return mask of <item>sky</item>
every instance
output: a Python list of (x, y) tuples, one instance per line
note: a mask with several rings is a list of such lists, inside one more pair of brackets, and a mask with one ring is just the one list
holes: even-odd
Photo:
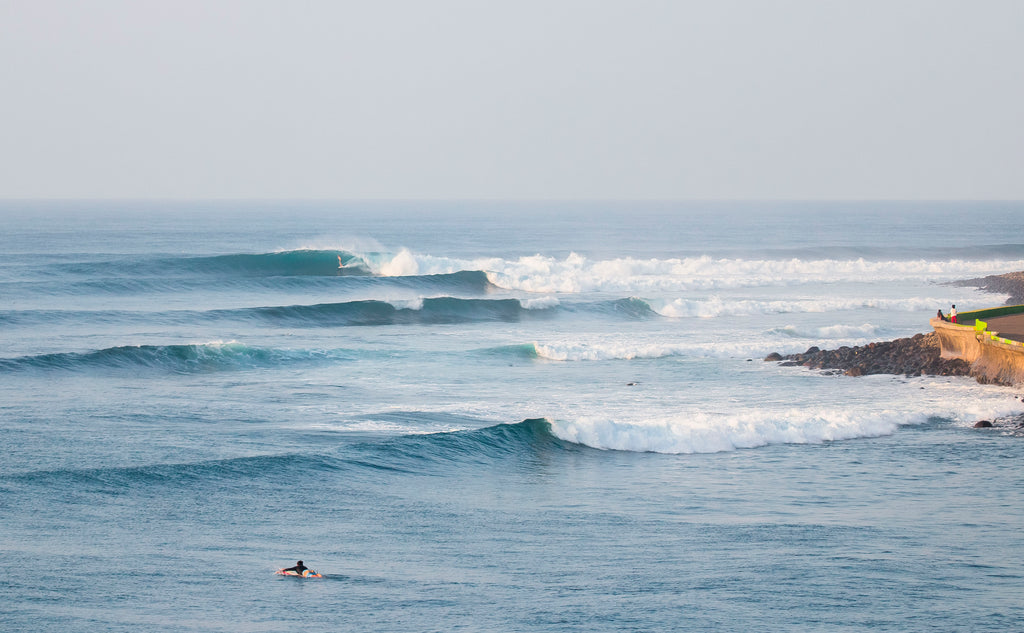
[(350, 1), (186, 0), (0, 0), (0, 198), (255, 199), (578, 199), (587, 200), (944, 199), (1024, 199), (1024, 0), (680, 0)]

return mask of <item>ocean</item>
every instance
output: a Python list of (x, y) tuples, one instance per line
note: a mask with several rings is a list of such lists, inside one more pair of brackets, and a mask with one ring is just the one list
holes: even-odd
[[(1024, 269), (1024, 203), (600, 202), (5, 202), (0, 205), (0, 544), (9, 571), (0, 580), (0, 629), (12, 631), (276, 631), (285, 628), (344, 631), (1013, 631), (1024, 627), (1024, 431), (1007, 424), (975, 430), (973, 423), (1024, 413), (1020, 390), (949, 377), (847, 376), (762, 361), (765, 355), (862, 344), (926, 332), (937, 309), (967, 311), (1001, 304), (1008, 298), (950, 282)], [(273, 575), (300, 559), (325, 577), (301, 580)]]

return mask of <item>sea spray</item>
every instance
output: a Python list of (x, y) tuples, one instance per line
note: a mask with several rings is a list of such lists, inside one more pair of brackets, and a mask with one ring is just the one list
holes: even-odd
[(823, 259), (748, 259), (701, 257), (658, 259), (619, 258), (596, 261), (575, 252), (562, 259), (537, 254), (512, 260), (499, 258), (457, 259), (415, 253), (402, 248), (395, 255), (377, 254), (361, 255), (377, 273), (389, 276), (456, 272), (460, 270), (484, 270), (493, 284), (502, 288), (542, 293), (618, 292), (632, 290), (659, 291), (728, 289), (802, 285), (811, 283), (890, 282), (913, 279), (947, 282), (973, 275), (1024, 267), (1024, 260), (869, 261), (862, 258), (847, 260)]
[(957, 398), (959, 404), (953, 409), (939, 405), (932, 410), (849, 408), (845, 410), (817, 407), (751, 410), (738, 410), (730, 413), (684, 412), (671, 416), (647, 417), (636, 419), (615, 419), (587, 416), (571, 419), (552, 419), (552, 431), (558, 438), (597, 449), (676, 454), (709, 453), (755, 448), (773, 444), (817, 444), (825, 442), (891, 435), (901, 426), (922, 424), (938, 417), (955, 419), (965, 426), (980, 418), (996, 418), (1019, 412), (1019, 408), (1004, 401), (968, 404)]

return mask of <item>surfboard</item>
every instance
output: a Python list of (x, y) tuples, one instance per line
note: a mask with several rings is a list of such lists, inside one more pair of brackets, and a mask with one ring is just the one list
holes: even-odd
[(310, 569), (305, 570), (300, 574), (294, 571), (280, 569), (275, 572), (275, 575), (308, 578), (322, 578), (322, 575)]

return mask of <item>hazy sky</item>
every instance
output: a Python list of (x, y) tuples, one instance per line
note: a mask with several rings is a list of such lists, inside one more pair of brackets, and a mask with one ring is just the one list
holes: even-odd
[(142, 0), (102, 1), (0, 0), (0, 198), (405, 198), (750, 199), (777, 198), (1024, 199), (1024, 0), (788, 0), (388, 1)]

